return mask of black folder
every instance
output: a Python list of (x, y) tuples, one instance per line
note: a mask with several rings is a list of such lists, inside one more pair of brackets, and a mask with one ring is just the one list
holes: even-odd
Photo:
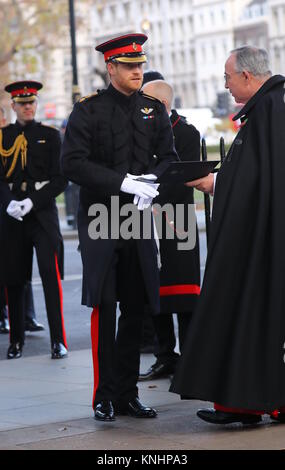
[(220, 162), (220, 160), (213, 161), (177, 161), (171, 162), (165, 171), (158, 179), (156, 182), (161, 183), (169, 183), (169, 184), (182, 182), (187, 182), (191, 181), (207, 176), (209, 173), (217, 171), (215, 169)]

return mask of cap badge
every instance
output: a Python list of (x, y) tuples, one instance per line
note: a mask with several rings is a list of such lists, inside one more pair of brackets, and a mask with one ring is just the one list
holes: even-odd
[(133, 42), (132, 46), (135, 52), (137, 50), (137, 46), (135, 42)]

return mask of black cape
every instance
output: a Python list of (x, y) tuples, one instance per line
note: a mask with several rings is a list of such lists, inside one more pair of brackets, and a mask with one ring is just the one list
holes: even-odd
[(237, 116), (242, 118), (243, 124), (232, 145), (217, 178), (214, 200), (210, 242), (205, 274), (201, 294), (184, 349), (182, 358), (170, 389), (183, 397), (216, 402), (225, 406), (267, 411), (276, 409), (285, 405), (285, 228), (284, 205), (285, 155), (285, 134), (284, 130), (285, 116), (285, 76), (272, 76), (243, 108)]

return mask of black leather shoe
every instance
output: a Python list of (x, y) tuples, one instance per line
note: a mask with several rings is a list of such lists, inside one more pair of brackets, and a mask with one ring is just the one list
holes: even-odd
[(8, 334), (10, 330), (9, 323), (7, 319), (6, 318), (2, 321), (0, 321), (0, 334)]
[(201, 409), (197, 411), (197, 416), (201, 419), (207, 422), (215, 424), (229, 424), (234, 423), (251, 424), (255, 424), (259, 423), (262, 419), (261, 415), (248, 414), (238, 413), (223, 412), (218, 410), (212, 409)]
[(283, 423), (285, 423), (285, 413), (281, 413), (279, 412), (277, 416), (273, 415), (270, 415), (271, 419), (278, 422)]
[(127, 404), (126, 406), (122, 407), (119, 406), (115, 408), (117, 414), (124, 415), (128, 415), (137, 418), (154, 418), (158, 415), (157, 414), (156, 410), (150, 407), (146, 406), (141, 403), (137, 397), (136, 397)]
[(56, 343), (53, 343), (51, 351), (51, 358), (54, 359), (61, 359), (67, 357), (68, 353), (67, 350), (63, 344), (59, 342), (54, 342)]
[(101, 421), (114, 421), (115, 417), (113, 405), (111, 401), (101, 401), (95, 405), (94, 414), (94, 419)]
[(174, 374), (175, 370), (175, 364), (165, 364), (157, 361), (157, 362), (150, 367), (147, 371), (148, 372), (140, 374), (138, 380), (140, 381), (153, 380), (161, 378), (165, 378), (172, 374)]
[(38, 323), (36, 319), (30, 319), (30, 320), (25, 322), (25, 331), (33, 332), (42, 331), (45, 329), (43, 325), (39, 323)]
[(22, 345), (19, 343), (11, 343), (8, 349), (7, 354), (7, 359), (17, 359), (21, 357), (22, 355)]

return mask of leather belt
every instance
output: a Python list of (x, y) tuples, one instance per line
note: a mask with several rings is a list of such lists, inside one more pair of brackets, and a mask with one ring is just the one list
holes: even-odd
[[(50, 183), (50, 180), (45, 180), (47, 181), (42, 181), (33, 183), (32, 186), (34, 186), (35, 190), (37, 190), (37, 191), (41, 189), (46, 185)], [(26, 181), (22, 182), (20, 188), (22, 192), (26, 192), (28, 188), (28, 185)], [(9, 183), (9, 187), (12, 192), (14, 184), (10, 183)]]

